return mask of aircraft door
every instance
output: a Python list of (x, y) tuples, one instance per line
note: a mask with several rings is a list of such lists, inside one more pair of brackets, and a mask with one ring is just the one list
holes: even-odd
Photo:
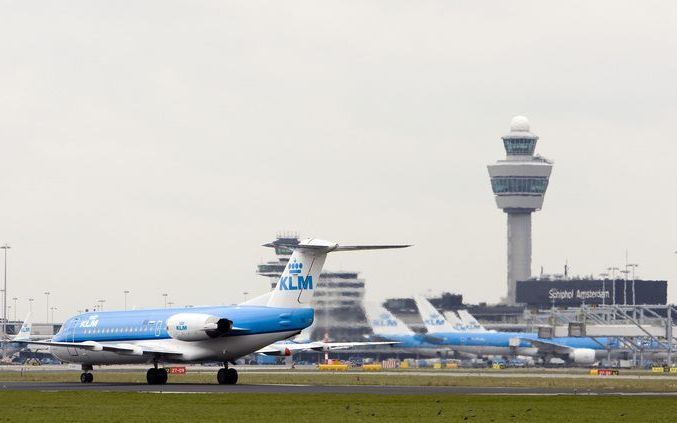
[[(79, 322), (79, 318), (75, 316), (70, 323), (70, 327), (66, 328), (67, 340), (69, 342), (75, 342), (75, 332)], [(66, 348), (70, 356), (78, 356), (78, 348)]]

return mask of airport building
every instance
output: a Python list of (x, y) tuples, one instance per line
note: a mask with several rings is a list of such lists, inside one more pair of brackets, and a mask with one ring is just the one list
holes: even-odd
[(518, 303), (524, 304), (531, 309), (538, 308), (545, 309), (550, 307), (565, 308), (586, 305), (665, 305), (667, 301), (667, 281), (663, 280), (589, 279), (574, 278), (569, 280), (534, 279), (517, 282), (516, 297)]
[(497, 206), (507, 214), (507, 295), (505, 299), (507, 304), (516, 304), (516, 281), (531, 278), (531, 214), (542, 207), (553, 164), (546, 159), (534, 153), (539, 137), (531, 132), (528, 120), (522, 116), (516, 116), (511, 120), (510, 133), (502, 137), (506, 154), (506, 158), (488, 166), (491, 183)]

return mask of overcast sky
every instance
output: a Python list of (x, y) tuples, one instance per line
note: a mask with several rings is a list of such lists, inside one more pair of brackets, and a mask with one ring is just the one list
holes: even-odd
[[(254, 273), (257, 264), (272, 257), (272, 251), (259, 246), (284, 230), (345, 243), (415, 243), (409, 250), (331, 254), (326, 268), (362, 271), (370, 299), (447, 291), (462, 293), (468, 302), (497, 301), (506, 293), (506, 215), (496, 208), (485, 166), (505, 156), (500, 137), (508, 132), (511, 117), (523, 113), (540, 139), (536, 152), (556, 162), (543, 209), (533, 216), (533, 272), (561, 272), (567, 259), (573, 274), (596, 274), (624, 263), (626, 248), (641, 277), (677, 280), (676, 160), (677, 156), (677, 3), (670, 1), (466, 1), (106, 1), (4, 1), (0, 2), (0, 242), (10, 243), (8, 274), (9, 298), (18, 297), (18, 318), (27, 312), (29, 296), (34, 298), (35, 321), (46, 320), (45, 290), (60, 320), (105, 298), (105, 309), (123, 308), (123, 290), (130, 290), (130, 307), (162, 306), (164, 291), (175, 304), (229, 304), (268, 290), (268, 281)], [(677, 301), (677, 286), (672, 286), (668, 300)]]

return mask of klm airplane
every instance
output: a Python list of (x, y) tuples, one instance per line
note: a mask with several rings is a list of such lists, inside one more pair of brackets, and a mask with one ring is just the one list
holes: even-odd
[(158, 309), (150, 310), (84, 313), (68, 319), (51, 341), (13, 341), (48, 346), (51, 353), (64, 362), (81, 364), (83, 372), (80, 379), (84, 384), (93, 382), (93, 365), (132, 364), (148, 363), (153, 366), (147, 372), (147, 383), (152, 384), (166, 384), (168, 372), (159, 365), (167, 363), (196, 363), (210, 361), (223, 362), (224, 367), (217, 372), (218, 384), (235, 384), (238, 379), (237, 371), (227, 366), (238, 358), (261, 349), (275, 342), (295, 336), (313, 323), (314, 311), (309, 305), (328, 252), (397, 248), (408, 247), (404, 245), (374, 246), (340, 246), (336, 243), (315, 239), (306, 239), (294, 246), (277, 242), (264, 245), (270, 247), (283, 247), (294, 249), (290, 259), (274, 290), (263, 297), (264, 305), (251, 305), (254, 301), (239, 306), (200, 307), (185, 309)]
[(0, 349), (2, 352), (0, 359), (11, 356), (27, 346), (20, 341), (27, 341), (31, 338), (32, 324), (30, 320), (30, 312), (26, 317), (18, 333), (12, 337), (8, 337), (4, 339), (0, 339)]
[(614, 338), (588, 338), (580, 337), (540, 338), (535, 333), (474, 331), (468, 330), (460, 331), (448, 322), (426, 299), (418, 295), (415, 299), (419, 312), (431, 339), (438, 339), (440, 344), (459, 352), (483, 356), (490, 355), (500, 355), (506, 357), (519, 355), (530, 356), (546, 356), (559, 357), (577, 364), (592, 364), (598, 359), (606, 357), (607, 347), (618, 348), (618, 341)]
[(435, 355), (437, 353), (447, 349), (440, 346), (441, 339), (423, 334), (418, 334), (413, 331), (403, 322), (382, 306), (376, 303), (370, 303), (364, 302), (364, 308), (368, 323), (369, 323), (376, 338), (397, 342), (397, 348), (412, 349), (420, 353)]

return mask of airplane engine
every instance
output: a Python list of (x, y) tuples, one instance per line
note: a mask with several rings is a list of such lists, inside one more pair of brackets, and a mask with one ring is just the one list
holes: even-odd
[(579, 364), (593, 364), (595, 361), (595, 351), (592, 349), (582, 348), (578, 348), (569, 354), (569, 359), (573, 361), (574, 363)]
[(191, 313), (180, 313), (173, 315), (167, 319), (167, 332), (172, 338), (184, 341), (195, 341), (206, 340), (227, 335), (232, 327), (232, 321), (222, 318), (205, 314)]

